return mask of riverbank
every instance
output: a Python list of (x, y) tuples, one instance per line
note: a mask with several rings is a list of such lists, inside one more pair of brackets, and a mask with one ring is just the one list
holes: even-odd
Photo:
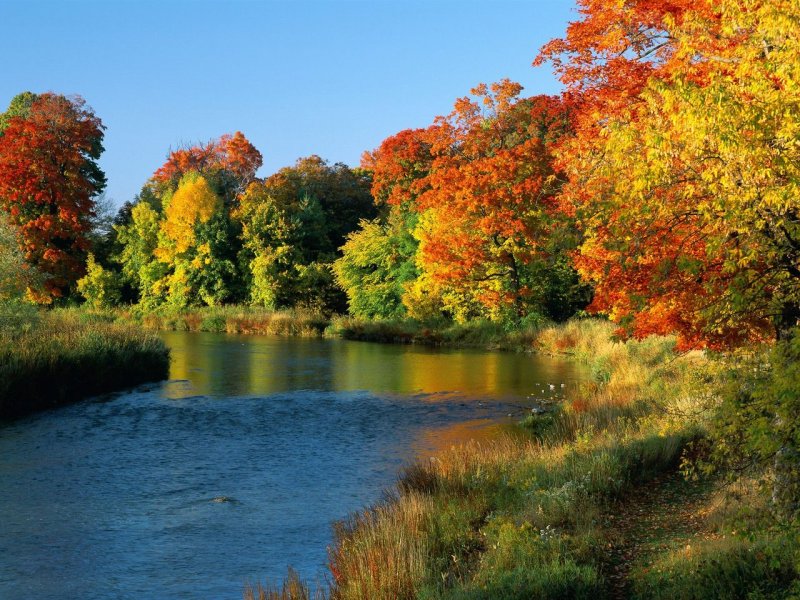
[[(592, 379), (553, 411), (533, 413), (523, 421), (528, 439), (511, 438), (453, 448), (434, 459), (412, 465), (403, 472), (391, 499), (353, 516), (335, 528), (336, 541), (330, 553), (331, 586), (322, 593), (337, 600), (434, 598), (456, 600), (546, 598), (783, 598), (798, 590), (798, 546), (795, 527), (775, 520), (768, 496), (756, 482), (769, 477), (766, 471), (721, 472), (694, 485), (681, 485), (687, 467), (703, 463), (702, 445), (720, 402), (714, 392), (718, 365), (700, 352), (676, 354), (674, 339), (659, 337), (621, 343), (611, 341), (613, 325), (599, 321), (579, 321), (541, 330), (534, 343), (540, 352), (569, 353), (590, 366)], [(310, 591), (294, 578), (279, 587), (246, 589), (245, 598), (311, 598)], [(671, 520), (657, 517), (663, 503), (669, 502), (670, 510), (695, 519), (698, 527), (669, 532)], [(647, 543), (644, 550), (624, 538), (633, 532)]]
[(117, 309), (93, 312), (99, 318), (126, 323), (133, 323), (151, 331), (185, 331), (311, 337), (331, 337), (359, 341), (515, 351), (532, 351), (539, 332), (545, 324), (520, 328), (507, 328), (500, 324), (487, 321), (475, 321), (462, 324), (443, 321), (436, 323), (422, 323), (411, 319), (395, 320), (367, 320), (346, 316), (329, 317), (312, 311), (297, 309), (275, 311), (256, 307), (231, 305), (178, 311), (163, 309), (148, 311), (135, 306), (128, 309)]
[(143, 383), (168, 378), (170, 352), (159, 338), (132, 325), (111, 322), (82, 311), (68, 310), (39, 311), (23, 309), (15, 314), (4, 315), (0, 329), (0, 418), (12, 418), (76, 401), (89, 396), (115, 391)]

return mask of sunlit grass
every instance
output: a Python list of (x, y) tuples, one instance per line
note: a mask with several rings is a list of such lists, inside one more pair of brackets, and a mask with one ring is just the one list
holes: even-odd
[(351, 317), (334, 317), (326, 332), (328, 335), (354, 340), (366, 341), (483, 348), (497, 350), (507, 350), (522, 351), (531, 350), (539, 328), (535, 327), (519, 328), (507, 327), (499, 323), (479, 320), (461, 324), (447, 321), (426, 324), (410, 319), (384, 320), (368, 320)]
[(135, 307), (129, 310), (118, 310), (107, 313), (118, 320), (138, 322), (145, 328), (153, 331), (162, 330), (191, 331), (309, 337), (321, 337), (329, 322), (323, 315), (308, 310), (296, 309), (276, 311), (263, 308), (243, 306), (220, 306), (181, 310), (170, 310), (144, 311)]
[(326, 600), (324, 590), (320, 589), (313, 593), (308, 585), (303, 582), (296, 573), (290, 568), (287, 577), (279, 586), (273, 585), (266, 585), (258, 584), (245, 586), (244, 600)]
[[(591, 380), (571, 390), (562, 405), (526, 417), (520, 426), (528, 435), (510, 435), (489, 441), (467, 443), (411, 465), (402, 472), (392, 499), (354, 516), (338, 526), (331, 558), (332, 583), (326, 593), (339, 599), (444, 599), (603, 598), (615, 587), (609, 578), (610, 548), (617, 535), (611, 525), (628, 498), (643, 486), (658, 486), (659, 479), (677, 472), (695, 441), (703, 438), (707, 420), (718, 404), (708, 384), (716, 375), (714, 363), (699, 352), (677, 354), (673, 338), (653, 337), (638, 341), (615, 341), (612, 324), (599, 320), (583, 320), (542, 329), (531, 343), (539, 352), (568, 354), (589, 366)], [(719, 533), (695, 543), (689, 550), (664, 546), (646, 565), (633, 564), (629, 575), (634, 594), (642, 598), (724, 598), (752, 588), (759, 598), (773, 598), (797, 579), (795, 549), (782, 551), (779, 539), (769, 533), (768, 508), (751, 481), (712, 494), (701, 516), (707, 528)], [(749, 526), (749, 537), (730, 533)], [(715, 577), (723, 578), (716, 589)]]
[(133, 326), (111, 322), (106, 318), (79, 311), (60, 310), (37, 312), (26, 311), (26, 316), (0, 320), (0, 416), (14, 416), (57, 405), (91, 395), (115, 390), (145, 382), (167, 378), (169, 365), (169, 351), (160, 339)]

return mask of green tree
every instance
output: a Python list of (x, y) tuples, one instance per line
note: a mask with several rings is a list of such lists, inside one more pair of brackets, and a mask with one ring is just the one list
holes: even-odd
[(350, 234), (342, 249), (342, 256), (334, 262), (334, 268), (337, 284), (347, 293), (349, 312), (356, 316), (366, 318), (392, 318), (404, 316), (407, 312), (402, 300), (407, 284), (415, 279), (418, 274), (414, 260), (418, 244), (412, 235), (408, 221), (414, 217), (396, 207), (385, 220), (362, 221), (360, 230)]
[(28, 116), (31, 107), (38, 97), (35, 93), (27, 91), (17, 95), (12, 99), (6, 112), (0, 114), (0, 137), (5, 132), (12, 118), (18, 117), (25, 118)]
[(94, 256), (91, 252), (87, 257), (86, 275), (77, 281), (77, 289), (91, 307), (96, 309), (107, 308), (118, 305), (121, 300), (119, 279), (113, 271), (106, 269), (96, 261)]
[(42, 284), (41, 278), (34, 268), (25, 262), (24, 255), (19, 248), (18, 236), (8, 217), (4, 212), (0, 210), (0, 302), (19, 301), (24, 298), (27, 289), (38, 289)]
[(253, 183), (240, 198), (235, 217), (241, 227), (242, 250), (240, 261), (246, 272), (251, 302), (273, 308), (299, 305), (327, 311), (344, 311), (347, 299), (335, 283), (332, 266), (347, 235), (357, 228), (360, 219), (374, 217), (376, 210), (369, 191), (370, 181), (368, 172), (340, 164), (330, 165), (316, 155), (300, 160), (292, 167), (285, 167), (263, 181)]
[(116, 238), (120, 249), (114, 260), (120, 264), (123, 281), (136, 291), (137, 299), (146, 306), (153, 306), (163, 301), (163, 296), (157, 288), (156, 283), (166, 275), (166, 265), (155, 258), (154, 253), (158, 245), (158, 238), (160, 227), (160, 215), (146, 202), (139, 202), (130, 209), (130, 222), (126, 224), (115, 224)]
[(264, 188), (280, 205), (287, 206), (305, 199), (317, 202), (324, 216), (325, 230), (322, 236), (307, 244), (308, 251), (320, 254), (333, 254), (344, 242), (348, 234), (356, 230), (361, 219), (370, 219), (375, 217), (377, 213), (370, 191), (371, 180), (367, 171), (360, 169), (352, 169), (341, 163), (330, 165), (318, 156), (315, 155), (298, 160), (294, 166), (281, 169), (273, 175), (265, 179)]
[(307, 197), (296, 198), (289, 194), (274, 196), (272, 191), (265, 183), (253, 183), (242, 198), (235, 216), (241, 222), (243, 249), (241, 262), (247, 265), (250, 301), (255, 304), (273, 308), (292, 306), (299, 303), (318, 308), (327, 306), (329, 290), (333, 289), (331, 272), (324, 265), (331, 256), (320, 252), (319, 247), (326, 234), (325, 216), (318, 201)]

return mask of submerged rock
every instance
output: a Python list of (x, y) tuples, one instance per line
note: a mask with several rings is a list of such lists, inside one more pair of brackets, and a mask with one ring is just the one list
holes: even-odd
[(230, 497), (226, 496), (216, 496), (210, 500), (210, 502), (215, 503), (234, 503), (236, 502), (235, 498)]

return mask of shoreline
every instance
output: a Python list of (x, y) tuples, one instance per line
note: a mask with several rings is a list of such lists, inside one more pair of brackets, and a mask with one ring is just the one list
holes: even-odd
[(483, 349), (491, 351), (540, 352), (534, 345), (540, 331), (556, 324), (544, 323), (540, 326), (508, 330), (499, 324), (486, 321), (473, 321), (462, 324), (447, 322), (428, 324), (411, 320), (368, 320), (336, 315), (328, 317), (317, 313), (300, 310), (275, 311), (249, 306), (230, 305), (219, 307), (206, 307), (188, 311), (145, 311), (137, 307), (92, 312), (98, 317), (113, 322), (133, 323), (149, 331), (185, 331), (302, 337), (325, 337), (367, 342), (438, 347)]
[(96, 395), (123, 390), (140, 384), (162, 380), (168, 378), (170, 357), (168, 348), (158, 337), (130, 325), (98, 321), (71, 311), (57, 310), (33, 314), (27, 323), (0, 332), (0, 420), (11, 420), (45, 410), (77, 402)]

